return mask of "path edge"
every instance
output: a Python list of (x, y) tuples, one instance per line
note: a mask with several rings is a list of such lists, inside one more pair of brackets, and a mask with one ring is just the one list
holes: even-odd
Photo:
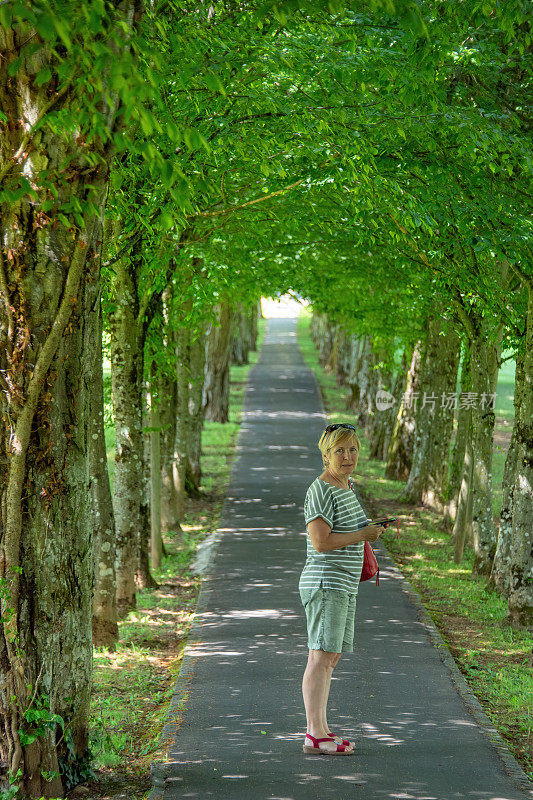
[[(516, 788), (522, 791), (529, 797), (533, 798), (533, 784), (511, 752), (507, 744), (493, 724), (465, 679), (438, 628), (426, 609), (421, 596), (414, 588), (396, 563), (383, 541), (380, 540), (379, 548), (384, 550), (389, 564), (397, 572), (399, 581), (409, 600), (416, 610), (420, 621), (425, 628), (431, 642), (437, 649), (441, 659), (449, 671), (452, 682), (469, 712), (484, 735), (489, 741), (503, 764), (506, 774), (510, 777)], [(309, 368), (314, 378), (321, 407), (326, 420), (327, 416), (321, 387), (314, 370)], [(366, 495), (360, 489), (363, 499)]]
[[(228, 491), (225, 496), (217, 529), (203, 539), (197, 547), (197, 554), (189, 570), (202, 578), (199, 592), (194, 609), (194, 617), (188, 636), (180, 667), (164, 725), (158, 738), (158, 748), (162, 745), (167, 755), (180, 725), (184, 708), (188, 695), (189, 684), (194, 674), (195, 661), (194, 648), (202, 639), (201, 635), (202, 623), (197, 617), (208, 608), (210, 597), (213, 591), (213, 578), (211, 573), (219, 543), (224, 535), (220, 530), (223, 524), (228, 503), (229, 488), (232, 484), (241, 447), (241, 440), (244, 428), (244, 418), (248, 403), (250, 378), (260, 360), (261, 351), (259, 351), (257, 362), (251, 366), (247, 376), (239, 429), (228, 484)], [(150, 765), (152, 787), (145, 796), (143, 800), (163, 800), (163, 793), (166, 787), (166, 782), (170, 775), (171, 759), (165, 760), (153, 760)], [(267, 317), (263, 334), (263, 342), (268, 329), (269, 320)]]

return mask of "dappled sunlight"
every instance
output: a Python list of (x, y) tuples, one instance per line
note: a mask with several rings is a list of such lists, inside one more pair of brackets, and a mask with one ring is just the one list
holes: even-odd
[[(216, 627), (225, 620), (234, 620), (256, 618), (279, 620), (287, 620), (298, 619), (298, 615), (291, 610), (275, 609), (251, 609), (250, 610), (240, 609), (217, 612), (211, 611), (207, 611), (201, 612), (196, 615), (196, 619), (202, 624), (202, 627)], [(269, 586), (269, 584), (264, 585)]]
[(288, 411), (278, 410), (270, 412), (269, 412), (256, 409), (248, 411), (244, 411), (243, 414), (244, 419), (250, 418), (255, 420), (264, 418), (278, 421), (282, 419), (318, 419), (323, 420), (323, 415), (319, 412), (313, 413), (297, 411)]
[(402, 744), (403, 739), (395, 738), (389, 734), (381, 732), (378, 727), (364, 722), (362, 726), (363, 733), (366, 738), (375, 739), (389, 746), (392, 746)]

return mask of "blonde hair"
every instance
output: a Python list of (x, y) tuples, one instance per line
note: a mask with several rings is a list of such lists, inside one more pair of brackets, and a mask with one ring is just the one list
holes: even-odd
[(332, 431), (326, 431), (322, 434), (318, 443), (319, 450), (321, 451), (324, 466), (326, 466), (325, 457), (330, 449), (331, 449), (342, 440), (353, 440), (359, 453), (360, 447), (360, 441), (355, 430), (340, 427)]

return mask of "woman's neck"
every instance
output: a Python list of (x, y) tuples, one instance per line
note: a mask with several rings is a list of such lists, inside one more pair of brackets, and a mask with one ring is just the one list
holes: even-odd
[(344, 489), (350, 489), (349, 480), (349, 476), (344, 476), (344, 475), (340, 477), (332, 474), (326, 469), (323, 473), (322, 479), (327, 482)]

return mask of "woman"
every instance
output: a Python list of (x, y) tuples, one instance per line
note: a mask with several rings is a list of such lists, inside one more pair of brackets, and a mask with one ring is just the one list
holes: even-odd
[(304, 513), (307, 530), (307, 559), (300, 578), (299, 589), (307, 620), (309, 657), (302, 683), (302, 688), (307, 720), (307, 731), (303, 749), (308, 754), (341, 755), (353, 754), (354, 744), (344, 739), (338, 744), (336, 735), (330, 732), (326, 717), (326, 710), (332, 672), (343, 652), (353, 652), (354, 622), (357, 594), (363, 560), (364, 541), (376, 541), (382, 529), (378, 524), (370, 524), (354, 490), (350, 475), (356, 468), (360, 446), (355, 427), (349, 424), (342, 423), (327, 426), (318, 443), (323, 458), (324, 472), (310, 485), (305, 498)]

